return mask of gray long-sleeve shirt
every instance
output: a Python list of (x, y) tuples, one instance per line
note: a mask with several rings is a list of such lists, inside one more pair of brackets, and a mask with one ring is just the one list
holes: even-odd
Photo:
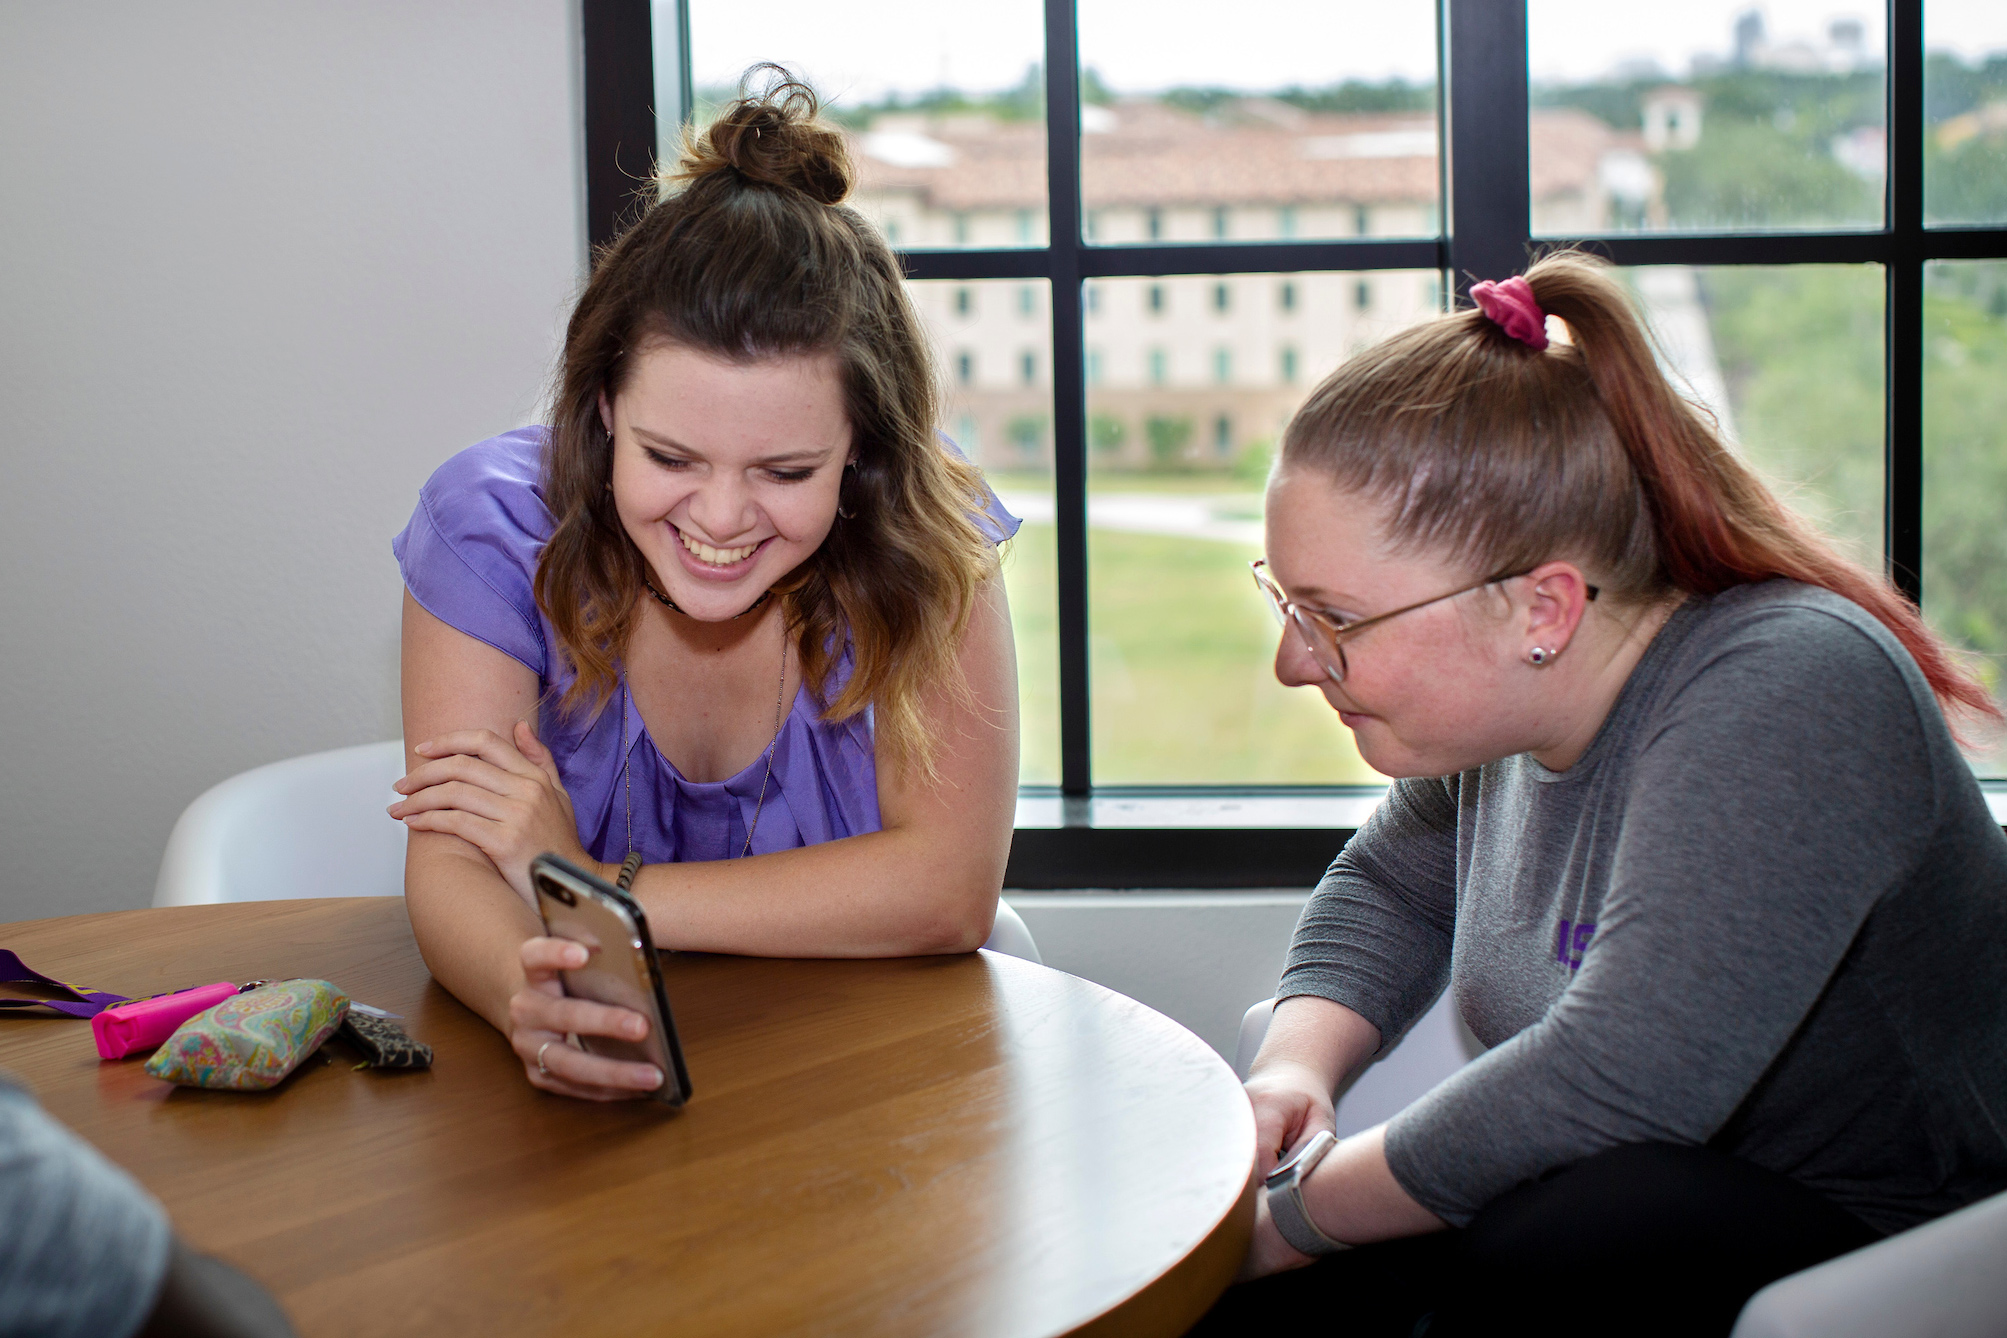
[(1490, 1050), (1393, 1118), (1386, 1151), (1393, 1174), (1420, 1203), (1459, 1226), (1505, 1189), (1610, 1146), (1646, 1141), (1706, 1144), (1795, 1178), (1886, 1232), (1923, 1221), (2007, 1186), (2007, 844), (1913, 660), (1869, 613), (1831, 593), (1783, 581), (1686, 601), (1659, 632), (1582, 760), (1559, 774), (1520, 754), (1449, 778), (1401, 781), (1333, 865), (1302, 915), (1278, 994), (1327, 997), (1362, 1014), (1391, 1046), (1449, 984), (1461, 1017)]

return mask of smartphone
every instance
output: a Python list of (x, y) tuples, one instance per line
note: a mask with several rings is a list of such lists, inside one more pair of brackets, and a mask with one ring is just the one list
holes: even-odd
[(589, 954), (586, 966), (561, 973), (566, 995), (633, 1010), (649, 1021), (649, 1034), (638, 1042), (600, 1036), (582, 1036), (578, 1038), (587, 1052), (617, 1060), (653, 1064), (664, 1076), (664, 1084), (649, 1095), (675, 1108), (686, 1103), (692, 1089), (665, 992), (657, 956), (641, 907), (625, 891), (547, 852), (531, 861), (530, 875), (547, 935), (580, 943)]

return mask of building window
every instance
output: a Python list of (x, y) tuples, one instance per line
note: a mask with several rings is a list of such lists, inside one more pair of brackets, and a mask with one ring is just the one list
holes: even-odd
[(1215, 349), (1213, 357), (1214, 382), (1221, 385), (1232, 384), (1232, 350), (1223, 346)]
[[(1502, 278), (1547, 243), (1582, 242), (1621, 265), (1642, 302), (1691, 337), (1669, 356), (1750, 457), (1784, 482), (1817, 523), (1889, 567), (1936, 627), (1971, 650), (2007, 665), (2007, 542), (1996, 519), (2007, 510), (2007, 414), (1992, 397), (2007, 332), (2007, 186), (1998, 108), (2007, 98), (1999, 38), (1958, 38), (1964, 7), (1904, 2), (1844, 24), (1713, 22), (1657, 52), (1661, 73), (1618, 62), (1632, 35), (1602, 36), (1599, 72), (1513, 83), (1556, 64), (1552, 24), (1488, 29), (1489, 45), (1455, 51), (1457, 24), (1440, 32), (1443, 59), (1479, 78), (1434, 81), (1434, 39), (1415, 38), (1402, 87), (1384, 85), (1349, 52), (1321, 53), (1329, 84), (1406, 102), (1353, 112), (1274, 88), (1188, 97), (1096, 85), (1097, 38), (1083, 35), (1076, 77), (1032, 80), (1017, 94), (970, 93), (971, 115), (940, 115), (916, 105), (929, 71), (895, 73), (909, 85), (859, 111), (860, 206), (881, 224), (916, 283), (939, 284), (920, 305), (941, 331), (948, 380), (965, 388), (968, 445), (980, 420), (993, 463), (1029, 471), (1055, 459), (1110, 470), (1215, 471), (1221, 492), (1256, 485), (1215, 455), (1219, 416), (1232, 415), (1236, 461), (1261, 459), (1286, 415), (1339, 356), (1457, 299), (1471, 277)], [(1098, 557), (1092, 581), (1080, 554), (1110, 552), (1109, 531), (1067, 497), (1036, 542), (1064, 539), (1039, 571), (1041, 625), (1026, 702), (1054, 737), (1028, 775), (1084, 795), (1092, 784), (1328, 782), (1369, 775), (1295, 771), (1274, 735), (1215, 748), (1212, 732), (1168, 763), (1151, 711), (1167, 681), (1188, 701), (1211, 701), (1253, 658), (1221, 640), (1217, 674), (1161, 654), (1188, 608), (1162, 596), (1139, 553), (1164, 551), (1161, 534), (1127, 536), (1128, 586)], [(1258, 136), (1291, 167), (1234, 194), (1171, 188), (1218, 152)], [(990, 343), (974, 324), (1013, 305), (1001, 291), (978, 313), (975, 289), (1092, 277)], [(1097, 388), (1013, 427), (1047, 392), (1022, 386), (1009, 342), (1035, 349), (1034, 375), (1067, 367)], [(586, 132), (586, 167), (601, 200), (628, 199), (635, 160)], [(1246, 283), (1256, 319), (1280, 325), (1259, 344), (1205, 311), (1220, 280)], [(1529, 189), (1529, 210), (1450, 216), (1483, 177), (1504, 172)], [(1080, 228), (1047, 236), (1047, 173), (1072, 171)], [(1231, 393), (1211, 386), (1217, 344), (1250, 353)], [(1230, 22), (1202, 40), (1248, 52), (1264, 44), (1256, 23)], [(986, 191), (981, 209), (934, 203), (978, 198), (929, 190), (974, 175)], [(1073, 116), (1040, 117), (1045, 95), (1089, 95)], [(1445, 158), (1439, 137), (1453, 120), (1471, 152)], [(1047, 348), (1038, 322), (1072, 315)], [(2007, 752), (1973, 764), (2007, 779)], [(595, 212), (588, 234), (604, 242), (615, 223)], [(1924, 49), (1922, 12), (1946, 44)], [(1011, 158), (1009, 175), (987, 166), (991, 147)], [(1193, 300), (1172, 311), (1168, 290), (1183, 284)], [(1799, 412), (1816, 380), (1821, 415)], [(946, 253), (953, 244), (1022, 251)]]
[(1036, 385), (1037, 380), (1037, 355), (1031, 351), (1023, 351), (1020, 356), (1019, 362), (1021, 383), (1026, 386)]
[(1031, 317), (1037, 314), (1036, 289), (1034, 285), (1025, 284), (1018, 287), (1018, 310), (1020, 315), (1024, 317)]
[(900, 246), (900, 229), (898, 220), (894, 218), (889, 218), (884, 221), (883, 227), (885, 238), (888, 244), (894, 247)]
[(1233, 446), (1233, 428), (1232, 419), (1226, 415), (1219, 415), (1214, 422), (1214, 447), (1216, 455), (1223, 458), (1231, 455)]
[(1226, 314), (1231, 308), (1231, 290), (1229, 285), (1224, 282), (1214, 284), (1212, 292), (1212, 305), (1216, 313)]
[(1021, 414), (1010, 419), (1007, 430), (1019, 456), (1028, 461), (1037, 459), (1043, 452), (1047, 423), (1045, 416), (1041, 414)]

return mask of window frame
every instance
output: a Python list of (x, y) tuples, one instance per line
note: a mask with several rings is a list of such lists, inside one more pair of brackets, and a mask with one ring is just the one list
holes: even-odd
[[(1439, 233), (1434, 237), (1108, 245), (1087, 235), (1080, 186), (1079, 77), (1046, 79), (1048, 243), (1040, 247), (899, 251), (908, 278), (918, 280), (1045, 279), (1050, 293), (1062, 777), (1059, 787), (1024, 787), (1006, 886), (1025, 889), (1300, 886), (1315, 882), (1381, 787), (1095, 787), (1092, 782), (1087, 588), (1087, 338), (1083, 286), (1089, 279), (1433, 269), (1454, 303), (1468, 306), (1468, 284), (1520, 271), (1536, 245), (1578, 245), (1621, 265), (1881, 264), (1885, 281), (1885, 561), (1893, 582), (1913, 601), (1921, 600), (1922, 528), (1923, 294), (1926, 265), (1934, 260), (2007, 259), (2007, 227), (1927, 227), (1924, 222), (1924, 0), (1886, 0), (1888, 165), (1884, 225), (1871, 230), (1540, 236), (1531, 233), (1526, 0), (1438, 0)], [(595, 252), (646, 206), (657, 140), (655, 52), (650, 10), (674, 17), (680, 66), (672, 94), (680, 124), (692, 114), (687, 0), (582, 0), (587, 235)], [(1078, 71), (1077, 0), (1043, 0), (1046, 71)]]

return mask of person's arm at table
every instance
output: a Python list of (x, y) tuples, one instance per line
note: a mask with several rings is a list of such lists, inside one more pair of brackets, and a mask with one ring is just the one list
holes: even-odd
[[(1327, 999), (1306, 995), (1280, 1000), (1246, 1085), (1257, 1118), (1257, 1149), (1291, 1150), (1322, 1130), (1336, 1131), (1333, 1093), (1348, 1076), (1371, 1060), (1381, 1044), (1378, 1030), (1356, 1011)], [(1410, 1197), (1391, 1174), (1384, 1151), (1384, 1124), (1342, 1140), (1303, 1183), (1304, 1202), (1317, 1226), (1336, 1239), (1357, 1244), (1441, 1230), (1446, 1224)], [(1273, 1227), (1264, 1195), (1258, 1196), (1256, 1228), (1240, 1276), (1249, 1279), (1311, 1262), (1288, 1244)], [(1258, 1153), (1256, 1175), (1275, 1163), (1275, 1155)]]
[[(453, 765), (472, 778), (428, 786), (436, 806), (398, 804), (412, 835), (407, 860), (407, 898), (418, 943), (436, 979), (510, 1037), (534, 1083), (552, 1090), (601, 1098), (652, 1089), (660, 1080), (651, 1069), (543, 1047), (564, 1033), (633, 1035), (638, 1016), (563, 998), (555, 977), (574, 949), (542, 937), (529, 898), (527, 862), (547, 848), (586, 864), (569, 804), (547, 755), (525, 726), (538, 692), (537, 676), (507, 655), (438, 621), (406, 594), (404, 696), (406, 740), (444, 745), (407, 758), (411, 768), (439, 769), (442, 750), (481, 749), (484, 757), (455, 751)], [(967, 697), (941, 691), (931, 705), (937, 743), (937, 780), (930, 786), (880, 770), (881, 832), (751, 859), (650, 867), (634, 885), (660, 945), (779, 956), (878, 956), (965, 951), (981, 945), (993, 923), (1012, 822), (1016, 772), (1015, 661), (1001, 582), (992, 580), (982, 590), (962, 651)], [(562, 1079), (534, 1066), (539, 1051)]]
[[(1294, 934), (1274, 1014), (1246, 1085), (1257, 1123), (1256, 1176), (1320, 1131), (1335, 1131), (1335, 1091), (1381, 1052), (1384, 1036), (1398, 1036), (1434, 1001), (1446, 978), (1454, 920), (1456, 802), (1450, 780), (1401, 781), (1331, 867), (1307, 906)], [(1380, 1128), (1343, 1140), (1305, 1183), (1306, 1203), (1327, 1233), (1356, 1244), (1439, 1229), (1445, 1224), (1405, 1194), (1387, 1167)], [(1263, 1201), (1243, 1276), (1254, 1276), (1309, 1262), (1283, 1241), (1270, 1224)]]
[[(1015, 659), (1003, 584), (994, 577), (979, 589), (960, 657), (967, 693), (936, 686), (924, 704), (936, 750), (933, 778), (879, 765), (880, 831), (748, 859), (647, 866), (633, 884), (661, 947), (772, 956), (892, 956), (973, 950), (989, 936), (1010, 842), (1017, 768)], [(405, 799), (393, 808), (413, 831), (455, 836), (467, 871), (490, 865), (529, 906), (528, 863), (544, 849), (588, 863), (549, 754), (524, 723), (535, 703), (536, 677), (503, 654), (441, 623), (406, 597), (405, 736), (414, 743)], [(427, 871), (446, 871), (426, 857)]]
[(967, 694), (935, 687), (924, 704), (936, 750), (933, 778), (890, 766), (881, 753), (877, 772), (881, 831), (749, 859), (645, 866), (633, 885), (660, 944), (680, 949), (794, 957), (882, 957), (973, 951), (991, 934), (1014, 824), (1018, 763), (1016, 660), (1003, 581), (994, 576), (979, 589), (960, 656)]

